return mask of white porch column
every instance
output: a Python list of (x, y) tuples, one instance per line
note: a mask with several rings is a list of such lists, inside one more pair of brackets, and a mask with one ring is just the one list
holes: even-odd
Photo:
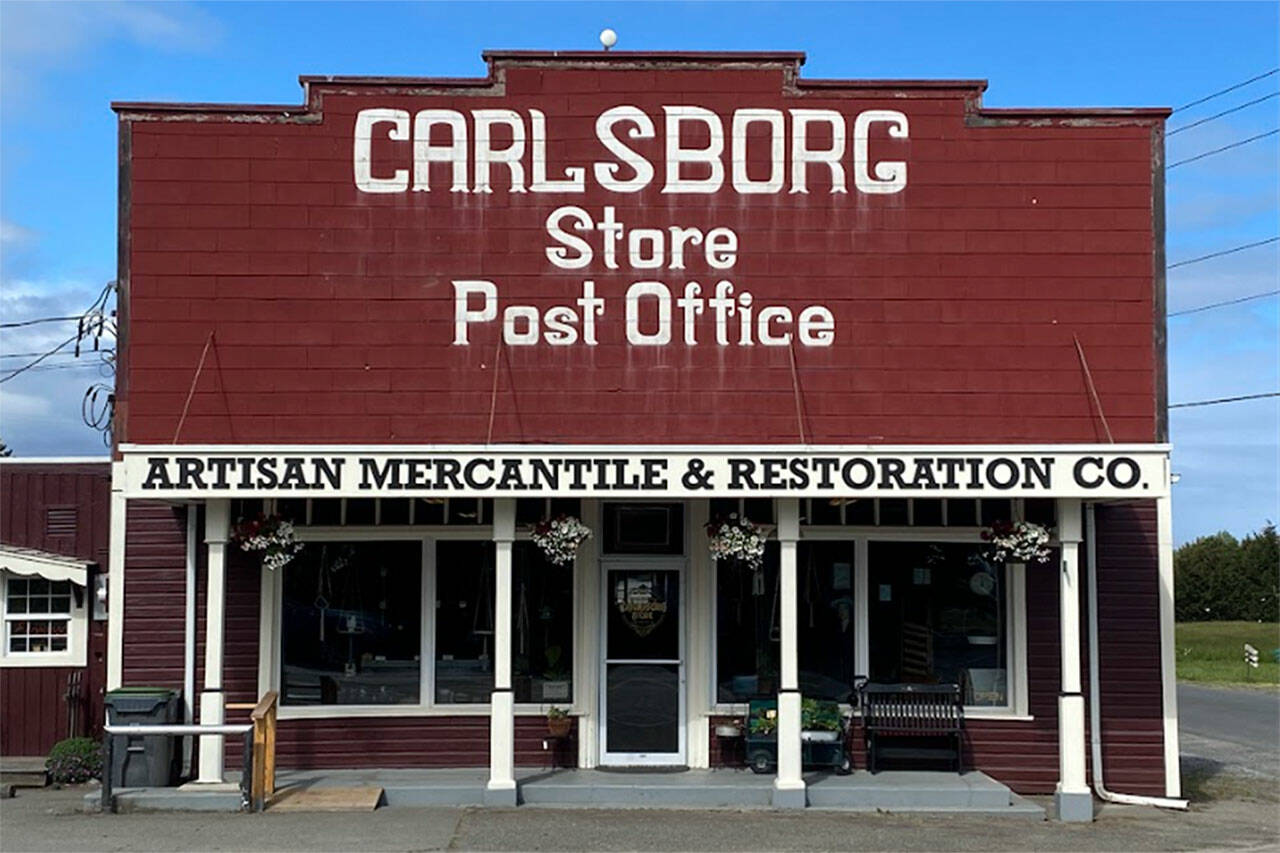
[[(224, 723), (224, 696), (222, 691), (226, 566), (226, 550), (230, 526), (230, 501), (226, 499), (210, 499), (206, 501), (205, 542), (208, 548), (206, 604), (206, 631), (203, 691), (200, 698), (200, 725), (220, 725)], [(198, 783), (222, 783), (224, 768), (223, 735), (205, 735), (200, 738)]]
[(494, 647), (494, 688), (491, 699), (490, 776), (484, 796), (485, 805), (517, 805), (517, 794), (514, 776), (514, 706), (511, 665), (512, 577), (512, 551), (515, 528), (515, 499), (494, 499), (493, 537), (495, 542)]
[(1165, 781), (1165, 796), (1175, 798), (1181, 797), (1180, 764), (1180, 748), (1178, 724), (1178, 708), (1176, 684), (1175, 613), (1171, 496), (1156, 498), (1157, 520), (1157, 556), (1159, 591), (1159, 623), (1161, 647)]
[(123, 463), (115, 461), (112, 465), (112, 489), (110, 502), (108, 569), (107, 585), (108, 641), (106, 668), (106, 690), (113, 690), (122, 686), (124, 621), (125, 617), (125, 581), (127, 505), (123, 490)]
[(1060, 776), (1054, 797), (1059, 819), (1063, 821), (1091, 821), (1093, 817), (1092, 795), (1086, 780), (1085, 703), (1081, 690), (1079, 549), (1083, 536), (1081, 502), (1077, 499), (1058, 499), (1057, 506), (1061, 547), (1060, 602), (1061, 689), (1059, 699), (1059, 752)]
[(797, 543), (799, 536), (799, 504), (796, 498), (784, 498), (776, 501), (778, 517), (777, 535), (780, 545), (780, 681), (777, 728), (778, 768), (774, 785), (773, 806), (785, 808), (804, 808), (806, 804), (805, 784), (802, 777), (801, 742), (801, 696), (798, 686), (797, 596)]

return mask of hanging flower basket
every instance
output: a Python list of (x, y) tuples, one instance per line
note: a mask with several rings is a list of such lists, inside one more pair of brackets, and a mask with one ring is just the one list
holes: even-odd
[(1048, 547), (1050, 536), (1049, 530), (1043, 526), (1030, 522), (997, 521), (981, 533), (982, 539), (991, 544), (986, 553), (987, 558), (998, 563), (1019, 562), (1047, 563), (1051, 553)]
[(705, 528), (709, 537), (709, 550), (714, 560), (735, 561), (753, 571), (762, 569), (767, 535), (764, 527), (755, 525), (745, 518), (739, 519), (735, 513), (727, 519), (715, 519), (708, 523)]
[(303, 547), (303, 543), (297, 540), (293, 523), (276, 515), (267, 516), (260, 514), (255, 519), (241, 520), (232, 531), (232, 540), (239, 543), (242, 550), (249, 552), (261, 552), (264, 567), (273, 570), (286, 566)]
[(575, 516), (562, 514), (552, 519), (545, 519), (534, 525), (531, 535), (532, 540), (542, 551), (547, 560), (555, 565), (565, 565), (573, 561), (581, 543), (592, 536), (592, 531)]

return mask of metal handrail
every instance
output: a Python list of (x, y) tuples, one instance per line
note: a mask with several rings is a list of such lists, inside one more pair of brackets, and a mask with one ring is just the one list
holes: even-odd
[(228, 724), (211, 725), (195, 724), (134, 724), (130, 725), (104, 725), (105, 741), (104, 769), (102, 780), (101, 808), (104, 813), (115, 813), (115, 802), (113, 794), (113, 769), (116, 741), (121, 738), (144, 736), (229, 735), (239, 734), (244, 737), (243, 754), (243, 769), (240, 783), (241, 809), (248, 810), (251, 805), (250, 788), (252, 777), (253, 747), (253, 726), (249, 724), (232, 725)]

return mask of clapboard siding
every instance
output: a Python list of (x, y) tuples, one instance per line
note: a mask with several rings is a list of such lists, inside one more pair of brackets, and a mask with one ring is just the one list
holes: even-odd
[(125, 615), (122, 655), (122, 677), (124, 686), (151, 686), (181, 688), (183, 683), (184, 615), (186, 550), (186, 508), (154, 502), (129, 501), (126, 518), (125, 588)]
[(1100, 699), (1102, 704), (1103, 763), (1107, 785), (1111, 790), (1160, 796), (1165, 793), (1162, 682), (1159, 621), (1159, 589), (1155, 503), (1145, 501), (1111, 505), (1100, 505), (1095, 509), (1098, 589)]
[[(485, 716), (458, 716), (454, 717), (301, 719), (280, 721), (277, 745), (277, 760), (280, 766), (301, 769), (359, 767), (411, 768), (454, 767), (484, 767), (488, 765), (489, 747), (489, 718)], [(517, 766), (548, 767), (552, 762), (551, 752), (542, 749), (547, 732), (543, 716), (520, 716), (515, 718), (515, 762)], [(577, 765), (576, 739), (572, 739), (567, 753), (560, 752), (559, 762)]]
[[(0, 492), (4, 497), (0, 502), (0, 540), (7, 544), (38, 549), (97, 563), (102, 570), (107, 570), (110, 499), (110, 464), (105, 461), (97, 463), (0, 464)], [(46, 535), (46, 512), (50, 508), (75, 507), (76, 525), (74, 535)]]

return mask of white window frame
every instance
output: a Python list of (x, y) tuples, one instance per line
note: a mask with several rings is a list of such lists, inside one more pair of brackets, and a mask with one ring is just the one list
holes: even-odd
[[(349, 542), (418, 541), (422, 544), (420, 679), (420, 700), (416, 704), (279, 706), (278, 714), (281, 719), (308, 719), (367, 717), (474, 716), (490, 714), (490, 703), (436, 703), (435, 698), (435, 656), (436, 544), (441, 541), (494, 541), (490, 525), (386, 526), (335, 526), (295, 528), (298, 540), (304, 542)], [(283, 591), (283, 572), (264, 568), (262, 572), (262, 592), (260, 607), (258, 693), (280, 689), (282, 678), (281, 643)], [(544, 716), (552, 706), (567, 708), (570, 714), (582, 715), (587, 705), (576, 676), (578, 651), (574, 648), (573, 702), (516, 703), (515, 714), (522, 716)], [(572, 583), (574, 596), (572, 638), (577, 638), (578, 606), (578, 584), (582, 569), (575, 560)], [(516, 541), (529, 540), (529, 531), (517, 531)]]
[[(981, 527), (895, 527), (839, 525), (805, 525), (800, 528), (800, 541), (846, 541), (854, 548), (855, 668), (859, 674), (869, 674), (869, 547), (871, 542), (928, 542), (970, 544), (982, 544)], [(1005, 598), (1004, 607), (1009, 620), (1006, 624), (1006, 684), (1007, 702), (1004, 706), (967, 705), (963, 709), (968, 719), (1032, 720), (1029, 709), (1027, 657), (1026, 570), (1023, 564), (1009, 564), (1006, 568)], [(748, 702), (723, 703), (716, 701), (718, 678), (718, 642), (715, 627), (718, 623), (718, 567), (711, 561), (711, 595), (710, 608), (712, 617), (709, 695), (712, 699), (709, 715), (742, 715), (748, 712)], [(1015, 503), (1014, 515), (1021, 516), (1020, 501)]]
[[(70, 611), (65, 614), (10, 614), (8, 610), (9, 580), (36, 580), (37, 576), (0, 571), (0, 639), (2, 643), (0, 650), (0, 668), (84, 667), (87, 659), (88, 613), (88, 593), (82, 590), (78, 605), (74, 588), (77, 584), (70, 580), (65, 581), (72, 587), (70, 594)], [(67, 647), (65, 651), (49, 652), (11, 652), (9, 646), (9, 624), (14, 621), (51, 621), (63, 619), (67, 622)]]

